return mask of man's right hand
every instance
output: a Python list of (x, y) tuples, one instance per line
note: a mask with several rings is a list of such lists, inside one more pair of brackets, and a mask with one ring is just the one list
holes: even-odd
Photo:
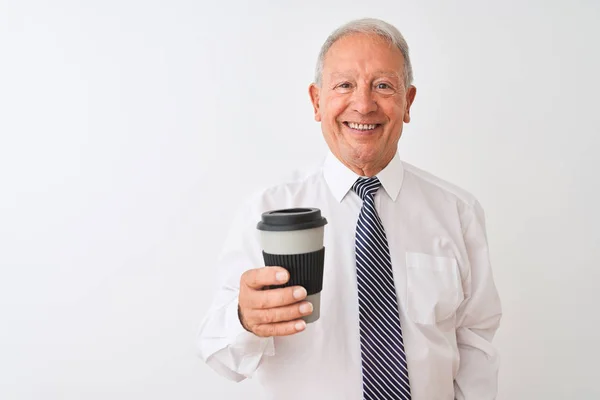
[(306, 301), (299, 302), (307, 297), (306, 289), (300, 286), (296, 286), (266, 290), (262, 290), (265, 286), (285, 284), (289, 279), (288, 271), (280, 267), (266, 267), (245, 271), (240, 279), (239, 312), (240, 321), (245, 329), (260, 337), (283, 336), (294, 334), (305, 329), (306, 323), (300, 318), (312, 313), (313, 309), (312, 304)]

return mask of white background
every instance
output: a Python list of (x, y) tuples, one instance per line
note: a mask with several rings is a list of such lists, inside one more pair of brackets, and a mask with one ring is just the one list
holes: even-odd
[(417, 95), (410, 122), (399, 145), (402, 158), (474, 193), (486, 210), (492, 260), (505, 314), (496, 342), (502, 354), (500, 399), (598, 399), (600, 256), (599, 102), (600, 86), (600, 6), (598, 1), (373, 1), (369, 2), (323, 1), (302, 2), (224, 1), (206, 3), (196, 0), (0, 1), (0, 399), (260, 399), (255, 383), (233, 384), (216, 375), (195, 356), (195, 332), (214, 292), (216, 254), (234, 210), (249, 192), (278, 180), (288, 171), (319, 162), (326, 150), (318, 124), (313, 121), (307, 93), (319, 47), (333, 29), (351, 19), (367, 16), (383, 18), (399, 27), (411, 45)]

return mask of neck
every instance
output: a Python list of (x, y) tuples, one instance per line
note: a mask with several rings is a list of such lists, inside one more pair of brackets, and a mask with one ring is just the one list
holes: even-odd
[(337, 159), (348, 168), (358, 175), (366, 177), (372, 177), (376, 175), (384, 169), (391, 161), (395, 155), (395, 152), (393, 152), (388, 156), (379, 160), (375, 160), (371, 162), (360, 162), (360, 160), (347, 160), (334, 153)]

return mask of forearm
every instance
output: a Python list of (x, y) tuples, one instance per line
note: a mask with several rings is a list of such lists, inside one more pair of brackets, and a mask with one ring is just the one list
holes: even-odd
[(490, 262), (485, 225), (485, 220), (483, 211), (478, 203), (464, 214), (464, 236), (466, 253), (467, 273), (463, 282), (466, 297), (457, 314), (458, 322), (456, 330), (457, 342), (460, 358), (459, 370), (455, 379), (455, 396), (457, 400), (490, 400), (496, 398), (498, 390), (498, 376), (499, 358), (497, 350), (492, 344), (492, 340), (499, 326), (502, 313), (500, 299), (493, 278)]
[(273, 338), (261, 338), (245, 330), (240, 323), (237, 312), (238, 298), (236, 296), (220, 307), (216, 307), (210, 310), (202, 322), (197, 337), (197, 346), (200, 357), (212, 368), (220, 374), (230, 379), (238, 382), (252, 375), (258, 368), (263, 357), (274, 355)]
[(458, 373), (455, 379), (455, 396), (456, 400), (492, 400), (496, 398), (498, 391), (498, 380), (499, 358), (497, 350), (492, 344), (491, 341), (499, 322), (500, 317), (499, 314), (495, 321), (490, 321), (495, 327), (485, 330), (478, 330), (463, 328), (457, 329), (457, 338), (460, 357), (460, 364)]

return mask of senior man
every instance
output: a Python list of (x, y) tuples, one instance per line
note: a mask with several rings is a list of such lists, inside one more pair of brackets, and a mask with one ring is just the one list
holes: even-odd
[[(501, 308), (490, 265), (483, 210), (472, 194), (400, 160), (397, 149), (404, 123), (410, 122), (410, 108), (416, 96), (407, 44), (397, 28), (374, 18), (350, 22), (334, 31), (324, 44), (319, 55), (314, 83), (308, 88), (315, 115), (330, 151), (322, 166), (307, 177), (266, 189), (247, 201), (234, 224), (217, 267), (222, 278), (213, 304), (201, 325), (198, 336), (199, 355), (217, 372), (237, 382), (253, 376), (261, 383), (269, 399), (463, 399), (476, 400), (495, 399), (497, 392), (498, 356), (491, 342), (500, 322)], [(264, 267), (256, 224), (264, 211), (294, 207), (319, 207), (330, 222), (325, 231), (326, 254), (320, 320), (307, 326), (301, 318), (313, 312), (303, 287), (262, 290), (266, 286), (284, 283), (289, 277), (285, 269), (277, 266)]]

